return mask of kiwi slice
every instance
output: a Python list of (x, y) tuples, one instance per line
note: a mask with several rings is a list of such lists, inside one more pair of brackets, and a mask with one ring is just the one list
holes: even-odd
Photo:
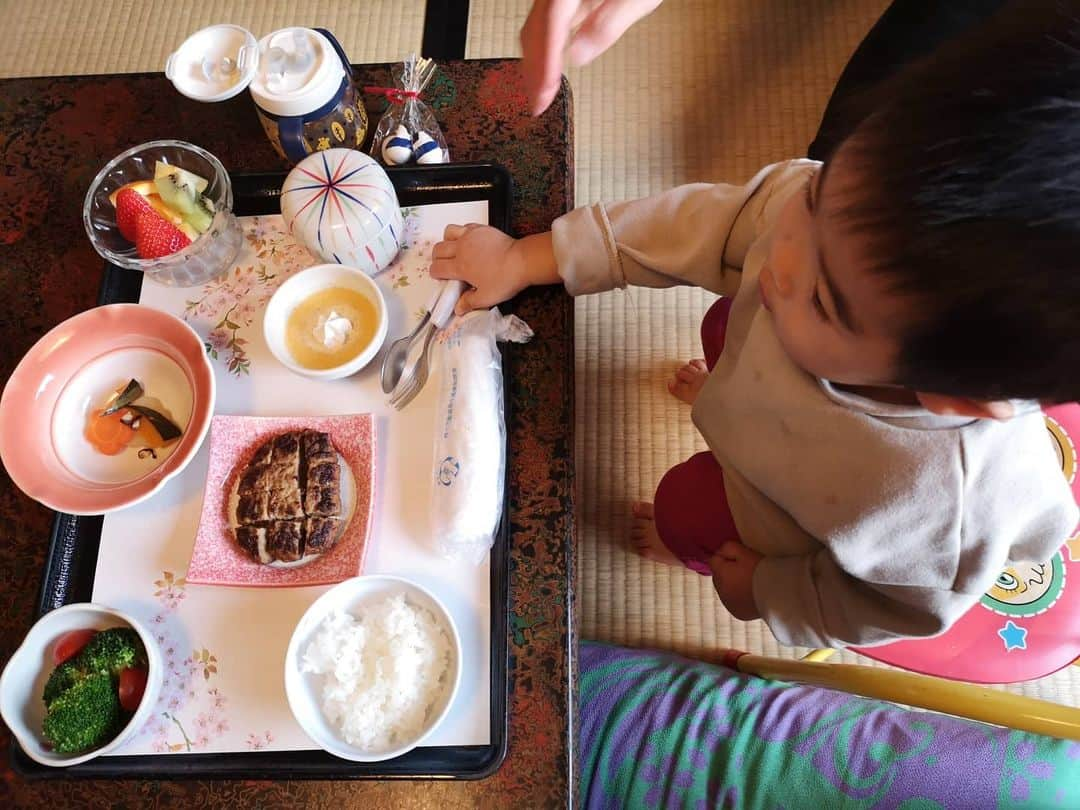
[(155, 180), (165, 175), (174, 174), (178, 176), (181, 182), (194, 187), (196, 193), (200, 194), (205, 191), (208, 185), (208, 181), (195, 173), (188, 171), (176, 166), (171, 165), (159, 160), (155, 162)]
[(172, 208), (185, 218), (195, 210), (199, 193), (195, 190), (195, 186), (184, 179), (177, 173), (168, 173), (155, 178), (155, 186), (163, 202)]
[(189, 171), (158, 161), (155, 165), (155, 173), (154, 186), (162, 202), (197, 233), (206, 232), (211, 227), (215, 211), (214, 202), (201, 193), (208, 187), (208, 182), (203, 178)]
[(211, 227), (215, 212), (214, 202), (204, 195), (200, 195), (197, 200), (193, 211), (185, 215), (185, 220), (200, 233), (204, 233)]

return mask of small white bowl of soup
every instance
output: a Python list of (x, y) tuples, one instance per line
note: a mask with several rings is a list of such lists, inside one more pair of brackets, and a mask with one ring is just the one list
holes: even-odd
[(319, 379), (338, 379), (354, 374), (366, 366), (377, 354), (385, 340), (388, 328), (386, 304), (378, 285), (360, 269), (340, 264), (322, 264), (300, 271), (281, 285), (268, 302), (264, 320), (264, 335), (269, 348), (278, 361), (297, 374)]

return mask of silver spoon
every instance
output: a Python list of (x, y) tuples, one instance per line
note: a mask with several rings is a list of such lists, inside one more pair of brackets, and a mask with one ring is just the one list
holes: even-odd
[(406, 362), (411, 341), (430, 320), (431, 312), (427, 310), (411, 333), (394, 341), (384, 357), (381, 369), (381, 386), (384, 392), (388, 394), (393, 391), (400, 379)]
[(438, 329), (433, 321), (429, 323), (425, 330), (423, 338), (420, 342), (422, 346), (420, 353), (413, 364), (407, 365), (402, 377), (404, 383), (395, 390), (390, 399), (390, 404), (400, 411), (416, 396), (426, 383), (429, 369), (428, 352), (433, 338)]
[(381, 386), (384, 392), (388, 394), (396, 387), (401, 377), (406, 361), (410, 344), (428, 322), (441, 291), (441, 285), (433, 295), (420, 320), (409, 334), (396, 340), (391, 344), (384, 357), (381, 369)]

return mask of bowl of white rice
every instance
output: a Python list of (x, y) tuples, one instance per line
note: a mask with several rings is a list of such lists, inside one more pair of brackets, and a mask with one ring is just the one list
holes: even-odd
[(294, 717), (311, 739), (329, 753), (352, 761), (371, 762), (395, 758), (420, 745), (445, 717), (457, 692), (460, 676), (461, 643), (453, 619), (437, 597), (419, 584), (394, 576), (373, 575), (344, 580), (317, 599), (301, 618), (290, 641), (285, 660), (285, 685), (287, 698)]

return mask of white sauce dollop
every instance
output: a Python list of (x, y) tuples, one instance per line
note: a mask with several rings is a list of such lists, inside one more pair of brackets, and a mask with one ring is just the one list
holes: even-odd
[(326, 348), (332, 350), (340, 349), (346, 343), (353, 328), (352, 322), (331, 309), (329, 314), (319, 314), (313, 334), (317, 342)]

